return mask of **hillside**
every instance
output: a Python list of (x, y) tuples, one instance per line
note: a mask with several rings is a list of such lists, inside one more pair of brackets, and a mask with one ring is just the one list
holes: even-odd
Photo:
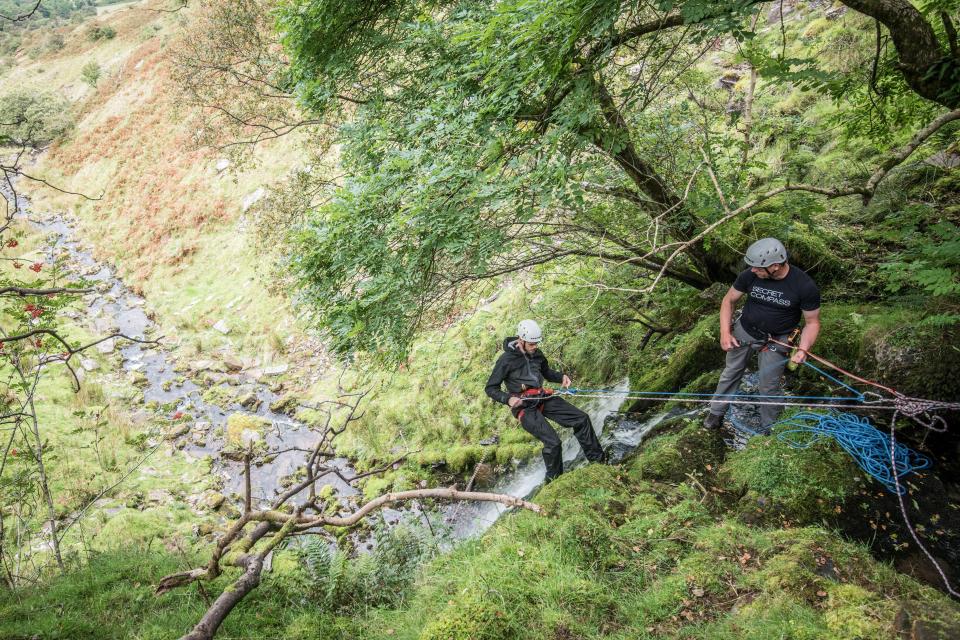
[[(0, 36), (0, 123), (8, 185), (27, 197), (1, 231), (3, 419), (10, 427), (1, 465), (0, 638), (169, 638), (186, 634), (223, 599), (242, 591), (216, 635), (225, 638), (954, 638), (960, 625), (955, 589), (960, 576), (960, 442), (957, 419), (960, 313), (960, 116), (949, 86), (939, 94), (906, 76), (892, 28), (852, 2), (668, 3), (660, 6), (581, 0), (355, 5), (308, 1), (50, 3), (40, 22), (6, 25)], [(863, 469), (870, 445), (855, 453), (785, 423), (756, 438), (757, 411), (738, 407), (720, 432), (700, 427), (723, 364), (719, 308), (747, 245), (774, 235), (820, 287), (823, 307), (814, 353), (823, 360), (787, 375), (777, 388), (796, 398), (786, 418), (854, 391), (941, 402), (890, 421), (894, 400), (844, 405), (930, 460), (932, 466), (898, 477), (908, 490), (902, 501)], [(605, 466), (567, 457), (569, 472), (542, 488), (541, 444), (482, 390), (494, 362), (525, 316), (541, 321), (549, 363), (570, 375), (615, 461)], [(544, 513), (483, 511), (418, 496), (348, 526), (331, 524), (388, 493), (442, 490), (454, 485), (488, 493), (520, 486)], [(919, 6), (948, 51), (956, 2)], [(221, 557), (222, 546), (251, 512), (263, 520)], [(292, 534), (295, 519), (310, 511), (328, 524)], [(292, 487), (309, 491), (309, 503), (275, 501)], [(251, 558), (262, 550), (266, 567), (249, 586)], [(30, 288), (88, 287), (75, 297)], [(75, 354), (62, 350), (123, 333)]]

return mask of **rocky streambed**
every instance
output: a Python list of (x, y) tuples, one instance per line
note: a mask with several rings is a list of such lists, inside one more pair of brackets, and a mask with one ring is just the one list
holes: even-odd
[[(261, 364), (243, 359), (228, 351), (176, 358), (177, 345), (163, 340), (159, 327), (148, 312), (146, 300), (126, 286), (111, 267), (95, 260), (91, 249), (80, 240), (75, 224), (58, 214), (40, 219), (29, 217), (31, 223), (47, 237), (47, 262), (58, 262), (67, 269), (69, 280), (87, 283), (97, 291), (83, 296), (84, 309), (64, 311), (98, 337), (115, 333), (146, 340), (159, 340), (159, 344), (144, 344), (119, 338), (105, 341), (95, 347), (101, 358), (89, 353), (80, 358), (78, 370), (82, 378), (105, 366), (115, 368), (137, 391), (131, 402), (135, 419), (167, 425), (163, 430), (152, 434), (144, 444), (149, 448), (167, 439), (186, 457), (208, 463), (217, 491), (205, 495), (203, 500), (219, 505), (239, 502), (244, 485), (242, 451), (251, 446), (264, 451), (286, 451), (278, 456), (261, 456), (251, 475), (255, 502), (268, 503), (291, 482), (318, 438), (310, 426), (291, 417), (298, 407), (296, 398), (286, 391), (283, 379), (289, 368), (284, 364)], [(332, 473), (317, 483), (333, 485), (338, 496), (356, 496), (357, 490)], [(333, 461), (346, 478), (355, 473), (344, 458)]]

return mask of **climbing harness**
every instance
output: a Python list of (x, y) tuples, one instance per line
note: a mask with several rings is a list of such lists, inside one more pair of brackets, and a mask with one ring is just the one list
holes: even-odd
[(519, 409), (515, 414), (518, 421), (522, 421), (527, 408), (533, 408), (527, 406), (528, 402), (532, 401), (536, 402), (536, 408), (541, 414), (543, 411), (543, 400), (550, 398), (554, 393), (553, 389), (547, 388), (526, 388), (518, 394), (511, 394), (511, 397), (520, 398), (522, 402)]

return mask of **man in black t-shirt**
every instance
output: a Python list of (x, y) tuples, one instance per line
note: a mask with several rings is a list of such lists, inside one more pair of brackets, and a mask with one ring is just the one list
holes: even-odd
[[(728, 399), (736, 394), (750, 354), (759, 350), (759, 396), (780, 396), (779, 382), (788, 358), (798, 364), (802, 363), (815, 342), (820, 328), (820, 295), (817, 286), (805, 272), (788, 263), (786, 249), (776, 238), (764, 238), (751, 245), (746, 252), (745, 262), (751, 267), (740, 273), (722, 300), (720, 314), (720, 345), (727, 353), (725, 367), (715, 392), (718, 397)], [(711, 403), (704, 425), (709, 428), (719, 428), (729, 403), (722, 399)], [(791, 357), (785, 347), (767, 342), (770, 336), (784, 343), (798, 326), (802, 315), (804, 322), (797, 349)], [(760, 404), (761, 427), (766, 431), (776, 420), (783, 407), (775, 404)], [(747, 297), (741, 316), (734, 324), (733, 312), (736, 301)], [(776, 398), (762, 398), (761, 402), (776, 402)]]

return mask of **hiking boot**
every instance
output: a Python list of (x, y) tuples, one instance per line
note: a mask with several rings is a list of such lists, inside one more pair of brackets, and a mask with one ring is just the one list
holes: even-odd
[(704, 420), (703, 424), (704, 428), (711, 430), (715, 430), (720, 428), (723, 422), (723, 414), (717, 415), (719, 414), (708, 413)]

